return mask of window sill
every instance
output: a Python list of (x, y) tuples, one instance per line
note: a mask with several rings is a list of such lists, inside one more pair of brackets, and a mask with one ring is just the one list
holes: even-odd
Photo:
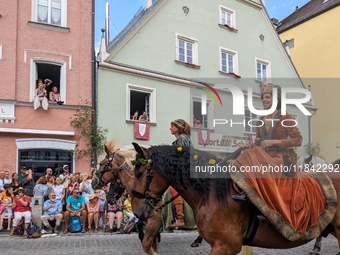
[(43, 23), (36, 22), (32, 21), (28, 21), (29, 26), (34, 27), (45, 29), (46, 29), (62, 32), (68, 33), (70, 30), (70, 28), (59, 26)]
[(233, 73), (228, 73), (220, 71), (219, 70), (219, 74), (227, 76), (234, 78), (240, 79), (242, 77)]
[(158, 124), (149, 122), (147, 123), (143, 121), (138, 121), (130, 120), (126, 120), (126, 123), (131, 124), (137, 123), (148, 124), (151, 126), (155, 126)]
[(227, 25), (218, 24), (220, 27), (228, 30), (232, 32), (238, 33), (237, 32), (239, 31), (237, 29), (230, 27)]
[(255, 79), (255, 82), (260, 84), (264, 83), (262, 84), (270, 85), (274, 85), (272, 83), (266, 82), (260, 81), (262, 80)]
[(189, 67), (196, 69), (200, 69), (202, 67), (198, 65), (197, 65), (184, 62), (178, 61), (179, 60), (175, 60), (174, 59), (175, 63)]
[(196, 130), (208, 130), (212, 132), (215, 130), (213, 129), (208, 128), (202, 127), (204, 128), (200, 127), (195, 127), (191, 126), (191, 129)]

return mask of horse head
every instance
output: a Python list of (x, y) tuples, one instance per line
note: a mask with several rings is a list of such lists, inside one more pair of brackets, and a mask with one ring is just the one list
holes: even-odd
[(132, 191), (132, 198), (131, 202), (133, 210), (135, 215), (139, 220), (144, 221), (154, 216), (154, 209), (157, 203), (161, 201), (162, 195), (168, 187), (169, 183), (161, 175), (157, 170), (152, 161), (152, 159), (148, 159), (147, 151), (145, 148), (141, 148), (137, 143), (132, 143), (137, 153), (136, 155), (136, 159), (134, 163), (135, 167), (135, 179)]

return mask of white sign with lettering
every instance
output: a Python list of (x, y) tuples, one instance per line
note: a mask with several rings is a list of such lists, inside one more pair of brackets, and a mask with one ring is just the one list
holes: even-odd
[[(209, 149), (214, 149), (232, 151), (236, 150), (239, 146), (241, 144), (249, 143), (250, 142), (249, 135), (248, 137), (244, 136), (235, 136), (224, 134), (218, 134), (210, 133), (210, 142), (204, 146), (204, 148)], [(195, 134), (194, 147), (201, 148), (199, 147), (203, 148), (201, 147), (203, 146), (198, 143), (198, 136), (196, 132)]]
[(4, 120), (7, 124), (10, 120), (12, 124), (13, 123), (14, 123), (15, 118), (14, 113), (15, 113), (14, 109), (15, 105), (13, 104), (2, 104), (4, 103), (0, 104), (0, 122), (1, 124)]

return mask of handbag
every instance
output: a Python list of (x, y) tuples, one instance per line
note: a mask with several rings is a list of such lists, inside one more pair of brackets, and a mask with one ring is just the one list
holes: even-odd
[(38, 228), (37, 224), (32, 221), (31, 220), (30, 227), (30, 228), (28, 236), (31, 238), (39, 238), (40, 236), (40, 231), (41, 233), (39, 226)]

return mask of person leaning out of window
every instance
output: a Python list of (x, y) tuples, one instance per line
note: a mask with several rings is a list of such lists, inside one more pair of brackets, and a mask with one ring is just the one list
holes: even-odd
[(137, 109), (131, 117), (131, 120), (136, 120), (137, 122), (138, 118), (138, 113), (139, 113)]
[(146, 113), (146, 111), (143, 111), (141, 116), (140, 116), (138, 120), (140, 121), (149, 122), (149, 119)]
[(63, 101), (61, 101), (61, 97), (59, 91), (58, 93), (58, 88), (55, 86), (52, 87), (52, 91), (50, 91), (49, 95), (49, 99), (50, 101), (54, 101), (58, 103), (57, 104), (61, 105), (65, 102)]

